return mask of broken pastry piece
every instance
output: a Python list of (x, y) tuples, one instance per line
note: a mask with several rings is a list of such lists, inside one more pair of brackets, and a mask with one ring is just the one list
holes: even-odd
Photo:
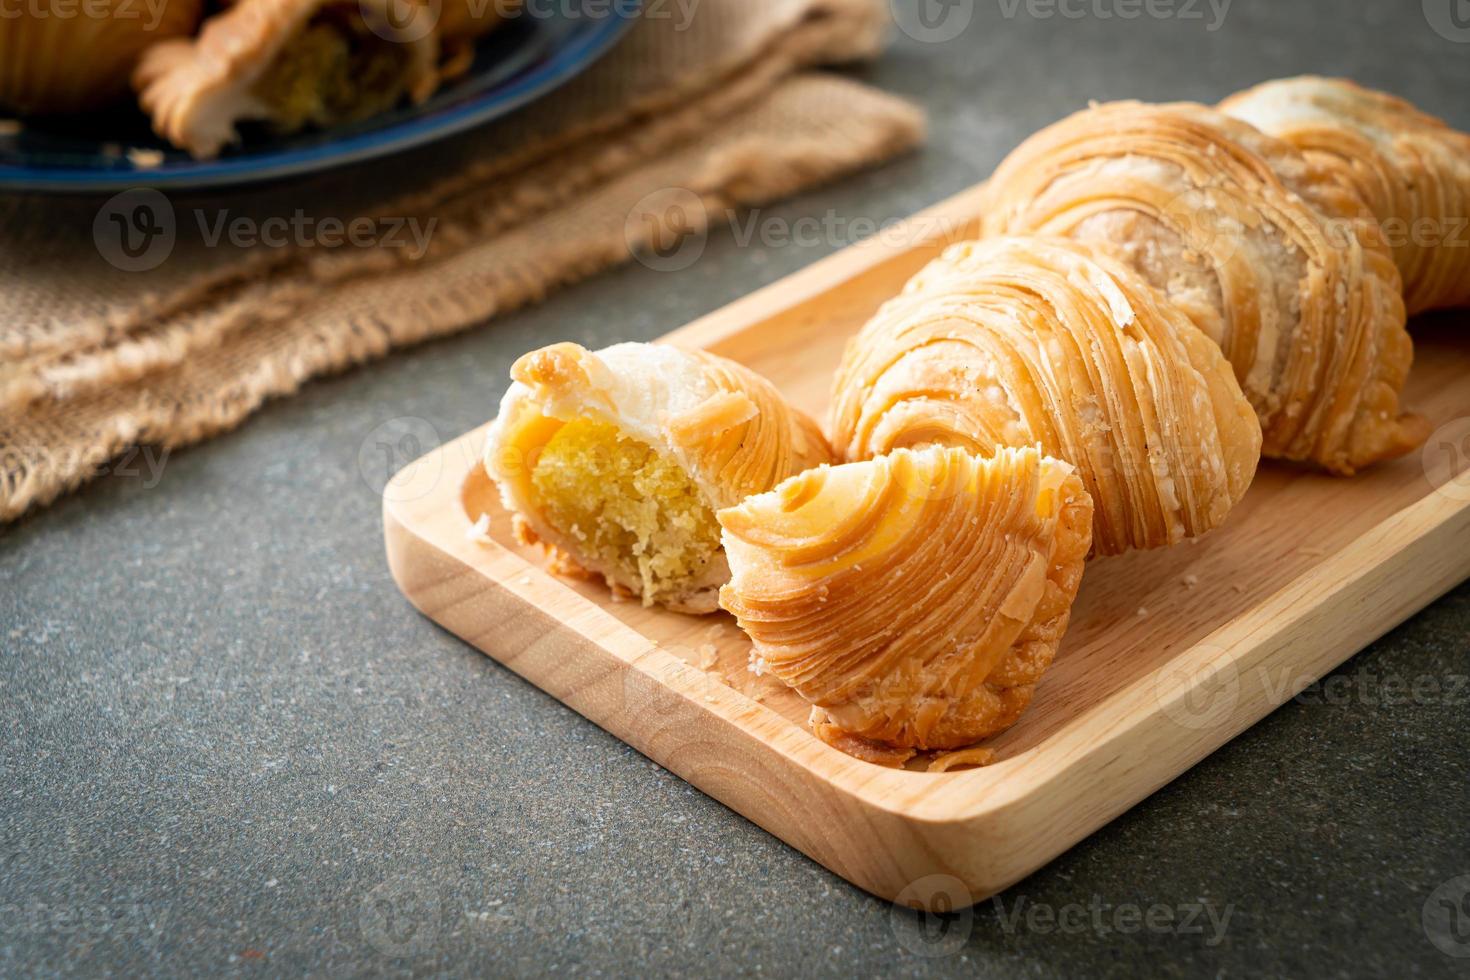
[(1040, 233), (1070, 237), (1111, 249), (1182, 310), (1222, 348), (1262, 424), (1264, 456), (1309, 461), (1342, 475), (1412, 450), (1428, 435), (1426, 420), (1400, 410), (1399, 397), (1412, 357), (1398, 272), (1363, 199), (1333, 171), (1249, 125), (1201, 105), (1122, 102), (1093, 106), (1035, 134), (1005, 159), (990, 182), (986, 234)]
[(525, 538), (546, 544), (559, 571), (583, 570), (603, 577), (611, 588), (677, 611), (708, 614), (718, 607), (718, 589), (729, 577), (715, 512), (774, 486), (787, 477), (834, 458), (815, 422), (791, 407), (768, 381), (746, 368), (715, 355), (657, 344), (624, 343), (596, 352), (562, 342), (522, 356), (511, 369), (513, 380), (487, 439), (483, 461)]
[(430, 3), (402, 5), (398, 0), (240, 0), (205, 23), (198, 37), (165, 40), (148, 49), (133, 76), (142, 107), (159, 135), (198, 158), (210, 158), (239, 138), (237, 124), (257, 120), (282, 133), (361, 120), (390, 109), (406, 99), (418, 102), (428, 97), (438, 85), (440, 38)]
[(1067, 239), (1028, 236), (955, 244), (923, 270), (851, 340), (835, 380), (830, 423), (834, 448), (847, 459), (866, 459), (898, 448), (931, 445), (957, 446), (985, 456), (997, 446), (1034, 446), (1073, 465), (1093, 500), (1093, 547), (1102, 555), (1169, 545), (1218, 527), (1247, 489), (1257, 466), (1261, 440), (1259, 424), (1218, 347), (1129, 267), (1095, 249)]
[(1220, 104), (1220, 110), (1294, 146), (1312, 162), (1338, 174), (1371, 208), (1402, 277), (1407, 312), (1411, 315), (1426, 310), (1470, 305), (1470, 135), (1456, 130), (1398, 98), (1339, 79), (1305, 76), (1264, 83), (1228, 98)]
[(812, 705), (813, 732), (830, 744), (867, 761), (899, 766), (918, 751), (958, 749), (1006, 729), (1023, 713), (1065, 630), (1090, 546), (1092, 501), (1070, 466), (1031, 449), (1000, 448), (990, 459), (938, 446), (916, 451), (901, 449), (871, 460), (810, 470), (718, 514), (732, 576), (720, 599), (752, 640), (755, 665), (790, 686)]

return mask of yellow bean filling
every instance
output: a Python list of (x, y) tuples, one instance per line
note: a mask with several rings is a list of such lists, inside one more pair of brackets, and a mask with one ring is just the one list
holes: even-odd
[(644, 604), (682, 592), (708, 565), (720, 549), (720, 527), (701, 492), (672, 458), (629, 436), (613, 425), (584, 419), (568, 423), (544, 446), (530, 476), (544, 519), (577, 544), (578, 555), (620, 569), (631, 580), (641, 582)]
[(330, 20), (313, 22), (287, 43), (254, 87), (255, 95), (272, 108), (272, 125), (288, 133), (309, 126), (324, 126), (363, 119), (393, 107), (405, 94), (403, 75), (406, 63), (404, 48), (343, 22)]

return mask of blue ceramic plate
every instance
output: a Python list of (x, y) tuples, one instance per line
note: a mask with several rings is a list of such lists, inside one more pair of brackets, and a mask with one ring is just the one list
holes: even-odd
[[(640, 3), (620, 0), (598, 8), (598, 14), (577, 13), (573, 4), (544, 4), (542, 14), (518, 17), (502, 25), (480, 42), (473, 68), (419, 106), (407, 106), (353, 125), (288, 137), (272, 137), (257, 131), (216, 160), (198, 161), (156, 139), (141, 113), (115, 109), (108, 113), (51, 121), (28, 121), (17, 134), (0, 134), (0, 189), (69, 192), (114, 191), (143, 184), (158, 188), (199, 188), (243, 184), (316, 171), (386, 155), (448, 136), (507, 114), (568, 81), (604, 54), (633, 22)], [(145, 166), (134, 163), (139, 150), (164, 152)]]

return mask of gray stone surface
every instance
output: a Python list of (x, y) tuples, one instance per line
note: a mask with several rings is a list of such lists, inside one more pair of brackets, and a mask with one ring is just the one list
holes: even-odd
[[(377, 494), (386, 461), (361, 471), (358, 450), (394, 419), (417, 418), (447, 439), (491, 415), (512, 357), (553, 338), (593, 343), (652, 338), (847, 243), (840, 237), (802, 245), (739, 245), (717, 233), (699, 262), (678, 275), (629, 266), (489, 327), (308, 388), (226, 437), (167, 458), (160, 480), (117, 474), (0, 534), (0, 973), (282, 975), (329, 973), (912, 975), (1466, 975), (1467, 964), (1431, 944), (1422, 914), (1436, 887), (1470, 871), (1470, 775), (1466, 752), (1470, 587), (1463, 586), (1348, 662), (1328, 687), (1311, 690), (1025, 882), (938, 931), (851, 887), (419, 617), (397, 593), (384, 566)], [(946, 44), (900, 38), (887, 58), (856, 73), (930, 107), (933, 134), (923, 154), (764, 211), (764, 219), (899, 217), (978, 180), (1024, 135), (1092, 98), (1213, 99), (1259, 79), (1305, 71), (1346, 74), (1399, 93), (1470, 128), (1470, 47), (1434, 32), (1418, 0), (1353, 3), (1234, 0), (1217, 31), (1209, 3), (1074, 0), (1049, 17), (1050, 4), (978, 0), (968, 29)], [(1470, 907), (1460, 907), (1459, 934), (1437, 933), (1446, 949), (1470, 953)], [(1134, 10), (1200, 10), (1204, 19), (1098, 16)], [(1440, 687), (1383, 696), (1385, 679)], [(1221, 935), (1206, 914), (1178, 930), (1196, 904), (1227, 920)], [(1129, 917), (1157, 905), (1152, 929)]]

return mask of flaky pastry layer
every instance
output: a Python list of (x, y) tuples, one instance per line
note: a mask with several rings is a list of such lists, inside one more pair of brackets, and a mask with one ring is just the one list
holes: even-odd
[(752, 640), (755, 665), (789, 685), (813, 705), (812, 728), (823, 739), (868, 760), (896, 765), (918, 750), (959, 748), (1009, 727), (1026, 707), (1065, 630), (1090, 543), (1091, 501), (1071, 467), (1030, 449), (1002, 449), (988, 459), (958, 449), (932, 447), (897, 451), (871, 460), (808, 471), (718, 514), (732, 575), (720, 598)]
[(1399, 396), (1412, 358), (1397, 270), (1376, 232), (1369, 207), (1351, 187), (1289, 145), (1242, 122), (1201, 105), (1122, 102), (1093, 106), (1030, 137), (1002, 163), (989, 184), (988, 234), (1041, 233), (1072, 237), (1112, 249), (1190, 316), (1224, 351), (1262, 423), (1264, 456), (1310, 461), (1342, 475), (1413, 449), (1428, 435), (1424, 419), (1400, 411)]
[(1314, 164), (1332, 172), (1361, 196), (1378, 221), (1381, 240), (1390, 248), (1403, 280), (1405, 304), (1410, 315), (1426, 310), (1470, 305), (1470, 134), (1456, 131), (1439, 119), (1423, 113), (1404, 100), (1340, 79), (1306, 76), (1263, 83), (1222, 101), (1220, 110), (1296, 147)]
[(996, 446), (1034, 446), (1075, 466), (1094, 503), (1093, 545), (1100, 555), (1168, 545), (1217, 527), (1249, 486), (1259, 457), (1260, 427), (1218, 348), (1128, 266), (1090, 247), (1061, 238), (1009, 237), (954, 245), (912, 279), (900, 296), (884, 306), (849, 344), (835, 380), (830, 427), (835, 448), (847, 459), (865, 459), (897, 448), (939, 444), (988, 455)]

